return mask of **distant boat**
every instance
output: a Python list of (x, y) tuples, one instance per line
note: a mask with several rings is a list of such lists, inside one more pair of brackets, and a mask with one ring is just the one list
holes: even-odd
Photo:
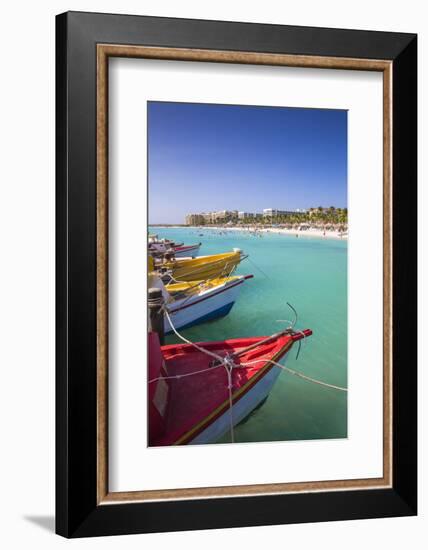
[[(207, 281), (196, 281), (165, 286), (157, 275), (153, 273), (149, 275), (149, 288), (161, 288), (167, 309), (174, 327), (178, 329), (188, 327), (225, 316), (229, 313), (237, 299), (243, 283), (254, 276), (253, 275), (218, 278)], [(163, 321), (165, 334), (172, 332), (172, 328), (166, 316)]]
[(312, 334), (310, 329), (301, 332), (285, 331), (267, 338), (258, 337), (199, 343), (198, 347), (223, 358), (227, 355), (232, 358), (235, 367), (231, 369), (231, 392), (228, 388), (229, 376), (223, 364), (213, 362), (213, 357), (189, 344), (177, 344), (160, 346), (157, 333), (149, 332), (149, 446), (159, 446), (214, 443), (245, 418), (267, 398), (282, 370), (271, 362), (285, 361), (295, 342)]
[(182, 243), (176, 243), (176, 242), (169, 239), (164, 238), (159, 240), (159, 236), (156, 234), (149, 234), (148, 238), (148, 242), (149, 246), (152, 245), (162, 245), (166, 247), (182, 246), (184, 244)]
[(199, 243), (194, 245), (190, 245), (174, 246), (173, 248), (175, 257), (177, 258), (188, 257), (194, 257), (198, 256), (200, 247), (201, 247), (201, 243)]
[(176, 243), (173, 241), (166, 239), (159, 240), (155, 234), (149, 237), (148, 246), (148, 250), (154, 257), (160, 257), (167, 253), (175, 256), (176, 257), (188, 257), (192, 258), (198, 256), (201, 243), (190, 245), (185, 245), (182, 243)]

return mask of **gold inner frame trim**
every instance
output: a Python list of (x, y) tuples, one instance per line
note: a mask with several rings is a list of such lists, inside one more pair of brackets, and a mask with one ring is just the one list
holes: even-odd
[[(231, 497), (287, 493), (387, 488), (392, 487), (392, 272), (392, 61), (295, 55), (156, 47), (98, 44), (97, 49), (97, 365), (97, 501), (99, 505), (107, 505), (111, 503)], [(147, 490), (124, 492), (109, 492), (108, 483), (108, 61), (109, 57), (119, 57), (263, 65), (310, 68), (374, 71), (383, 72), (383, 477), (377, 478), (264, 484), (161, 490)]]

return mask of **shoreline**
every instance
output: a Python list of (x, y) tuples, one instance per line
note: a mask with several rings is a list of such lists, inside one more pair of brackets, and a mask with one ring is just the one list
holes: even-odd
[(312, 237), (324, 239), (333, 239), (347, 241), (348, 239), (348, 232), (340, 233), (339, 231), (329, 230), (325, 230), (317, 228), (309, 228), (305, 230), (278, 228), (264, 228), (255, 227), (217, 226), (213, 225), (205, 226), (161, 225), (157, 225), (155, 226), (150, 226), (155, 230), (156, 228), (165, 229), (179, 229), (181, 228), (202, 231), (210, 230), (223, 231), (238, 231), (244, 233), (266, 233), (299, 237)]

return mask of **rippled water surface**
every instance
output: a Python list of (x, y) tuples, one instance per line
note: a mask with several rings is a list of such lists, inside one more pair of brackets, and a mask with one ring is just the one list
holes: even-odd
[[(290, 302), (298, 312), (298, 328), (311, 328), (314, 335), (303, 342), (299, 358), (295, 360), (296, 345), (292, 351), (287, 366), (315, 378), (340, 386), (347, 385), (347, 242), (339, 240), (266, 234), (262, 238), (230, 230), (223, 234), (214, 229), (168, 228), (155, 227), (150, 232), (188, 244), (202, 242), (201, 255), (231, 251), (235, 246), (250, 255), (239, 267), (237, 273), (254, 275), (253, 279), (246, 281), (235, 305), (227, 317), (184, 330), (182, 334), (193, 341), (217, 340), (247, 336), (268, 335), (278, 331), (282, 325), (277, 320), (292, 318), (286, 302)], [(347, 393), (315, 385), (282, 371), (265, 404), (251, 414), (248, 420), (235, 428), (235, 440), (239, 442), (339, 438), (347, 437)], [(166, 343), (173, 343), (179, 340), (174, 336), (169, 336)], [(222, 441), (229, 442), (228, 434)]]

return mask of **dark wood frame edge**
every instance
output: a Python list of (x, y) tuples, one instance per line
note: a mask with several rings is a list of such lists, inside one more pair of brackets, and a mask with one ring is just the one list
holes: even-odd
[[(173, 20), (178, 30), (165, 30), (168, 19), (98, 14), (69, 13), (57, 16), (57, 163), (56, 168), (57, 190), (57, 452), (57, 497), (56, 501), (57, 533), (68, 537), (210, 528), (405, 515), (416, 514), (416, 146), (416, 36), (390, 33), (372, 33), (368, 35), (362, 31), (316, 30), (331, 41), (323, 40), (321, 45), (308, 46), (308, 28), (277, 27), (271, 44), (263, 44), (270, 53), (292, 35), (294, 51), (302, 41), (301, 51), (306, 55), (313, 55), (312, 46), (325, 56), (325, 49), (339, 50), (337, 56), (361, 51), (361, 58), (371, 57), (359, 44), (364, 36), (378, 44), (381, 55), (375, 55), (376, 46), (371, 45), (372, 57), (393, 61), (393, 126), (395, 130), (393, 134), (393, 278), (393, 349), (394, 359), (393, 398), (394, 407), (393, 434), (393, 473), (392, 488), (364, 490), (299, 493), (245, 497), (194, 499), (178, 501), (97, 504), (97, 453), (96, 432), (90, 419), (96, 420), (95, 332), (91, 327), (96, 328), (95, 285), (89, 283), (96, 280), (95, 243), (96, 231), (94, 215), (96, 204), (94, 184), (96, 174), (95, 127), (95, 98), (86, 93), (94, 87), (94, 82), (83, 82), (78, 91), (75, 79), (76, 59), (86, 63), (86, 74), (95, 77), (96, 43), (138, 44), (135, 35), (147, 37), (148, 45), (199, 49), (205, 26), (220, 25), (224, 31), (224, 45), (208, 44), (206, 49), (230, 50), (240, 39), (231, 37), (230, 30), (256, 36), (270, 26), (183, 20)], [(92, 113), (88, 125), (92, 131), (86, 142), (76, 145), (77, 130), (81, 130), (83, 115), (73, 110), (79, 102), (86, 113)], [(335, 46), (338, 31), (350, 39)], [(408, 321), (397, 330), (399, 315)], [(261, 48), (252, 37), (256, 50)], [(84, 145), (87, 158), (81, 156)], [(82, 281), (82, 272), (89, 281)]]

